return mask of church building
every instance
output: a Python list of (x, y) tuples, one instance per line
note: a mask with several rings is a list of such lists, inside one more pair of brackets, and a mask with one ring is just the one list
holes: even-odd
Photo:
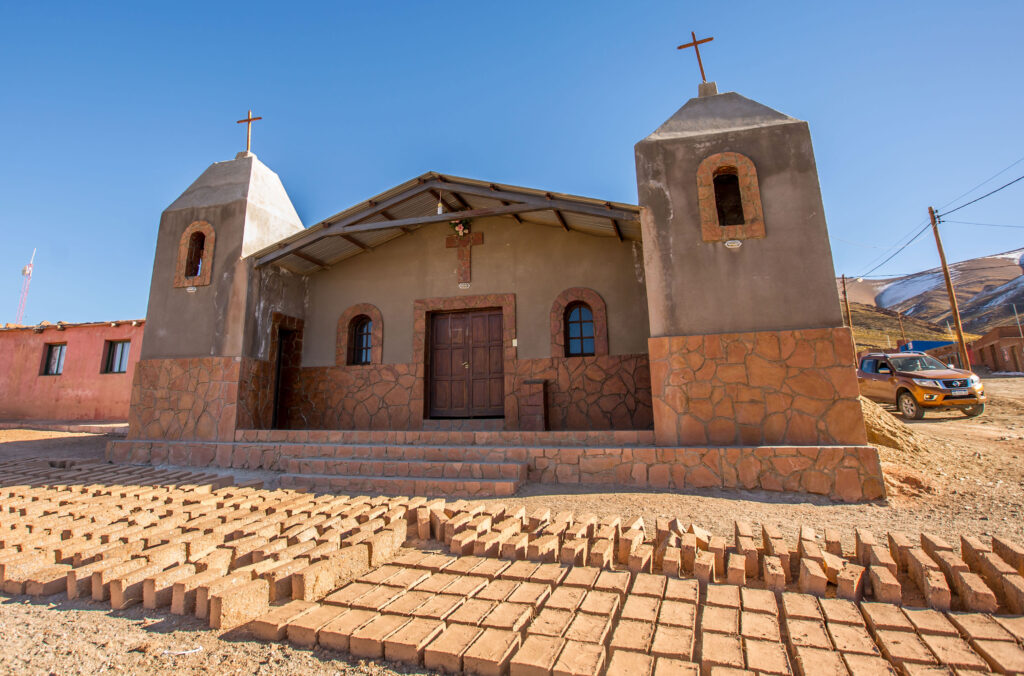
[(276, 174), (249, 151), (212, 165), (163, 212), (159, 227), (144, 339), (134, 379), (128, 440), (109, 445), (111, 460), (260, 468), (284, 471), (284, 484), (328, 489), (507, 495), (527, 480), (557, 483), (614, 483), (667, 488), (710, 486), (814, 492), (846, 500), (875, 499), (884, 493), (876, 450), (866, 444), (850, 332), (843, 324), (808, 124), (734, 93), (720, 93), (707, 82), (693, 98), (635, 146), (638, 206), (428, 171), (305, 229)]

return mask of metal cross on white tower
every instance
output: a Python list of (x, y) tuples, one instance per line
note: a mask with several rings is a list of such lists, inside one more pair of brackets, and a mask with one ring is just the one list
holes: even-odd
[(23, 282), (21, 290), (18, 308), (15, 320), (15, 324), (21, 324), (23, 317), (27, 299), (28, 292), (33, 270), (36, 249), (34, 249), (29, 265), (24, 266), (22, 270)]

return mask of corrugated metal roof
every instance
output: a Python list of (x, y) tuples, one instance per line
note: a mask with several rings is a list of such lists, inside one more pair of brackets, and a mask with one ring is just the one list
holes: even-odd
[[(258, 266), (274, 262), (300, 274), (307, 274), (383, 244), (423, 226), (415, 222), (388, 227), (386, 223), (411, 219), (431, 219), (437, 216), (438, 194), (442, 198), (446, 214), (456, 219), (460, 212), (540, 206), (540, 210), (521, 211), (517, 215), (522, 221), (603, 237), (616, 237), (626, 240), (640, 241), (639, 207), (634, 205), (439, 174), (429, 172), (352, 206), (255, 254)], [(544, 208), (549, 204), (557, 204), (558, 210)], [(498, 218), (503, 214), (484, 214)], [(368, 228), (377, 223), (384, 227)]]

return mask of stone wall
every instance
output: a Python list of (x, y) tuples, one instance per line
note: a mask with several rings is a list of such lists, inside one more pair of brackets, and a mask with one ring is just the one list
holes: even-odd
[(187, 440), (230, 440), (234, 437), (238, 396), (238, 385), (241, 361), (231, 357), (208, 358), (148, 359), (138, 361), (132, 386), (128, 437), (134, 439)]
[(661, 446), (720, 445), (863, 445), (867, 439), (859, 402), (852, 337), (848, 328), (835, 328), (650, 338), (649, 343), (656, 443)]
[(591, 357), (558, 358), (515, 361), (515, 373), (506, 397), (513, 400), (506, 404), (506, 429), (517, 429), (519, 416), (528, 405), (526, 394), (530, 388), (526, 381), (545, 379), (547, 424), (549, 430), (579, 430), (583, 429), (610, 430), (651, 429), (653, 422), (651, 403), (650, 372), (647, 354), (631, 355), (607, 355)]
[(416, 383), (423, 380), (423, 364), (373, 364), (371, 365), (301, 368), (288, 373), (282, 394), (283, 419), (278, 422), (281, 427), (291, 429), (417, 429), (422, 425), (423, 405), (421, 395), (416, 397)]

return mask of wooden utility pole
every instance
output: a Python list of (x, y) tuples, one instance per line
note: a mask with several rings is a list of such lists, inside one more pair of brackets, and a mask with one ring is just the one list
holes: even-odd
[(930, 220), (938, 251), (944, 276), (952, 314), (956, 330), (956, 336), (960, 358), (961, 368), (970, 369), (970, 362), (967, 350), (959, 311), (954, 289), (942, 245), (934, 208), (930, 206), (928, 209)]
[(851, 331), (851, 339), (853, 343), (855, 352), (857, 351), (856, 340), (853, 334), (853, 327), (852, 316), (849, 303), (847, 289), (846, 276), (842, 274), (843, 297), (845, 308), (846, 322)]
[(904, 342), (904, 345), (908, 343), (906, 335), (901, 311), (897, 311), (898, 318), (901, 331), (902, 338)]

